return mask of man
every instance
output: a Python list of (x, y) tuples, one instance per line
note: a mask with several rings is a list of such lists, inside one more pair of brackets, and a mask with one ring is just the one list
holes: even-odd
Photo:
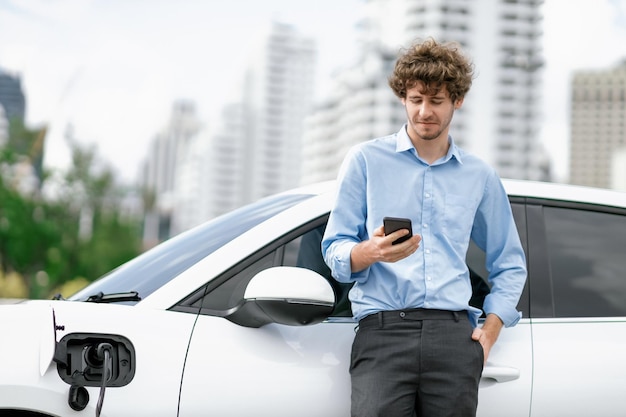
[[(459, 149), (448, 133), (454, 111), (460, 108), (472, 82), (473, 66), (454, 43), (441, 44), (430, 38), (411, 47), (398, 58), (389, 84), (406, 109), (407, 123), (395, 134), (366, 142), (353, 147), (345, 159), (338, 178), (338, 193), (322, 243), (323, 256), (337, 282), (354, 282), (350, 297), (353, 313), (359, 324), (352, 350), (350, 370), (352, 385), (352, 417), (475, 416), (480, 376), (485, 361), (503, 326), (514, 326), (521, 316), (516, 307), (526, 279), (525, 258), (515, 226), (507, 196), (495, 171), (476, 157)], [(485, 320), (482, 327), (477, 327), (481, 311), (469, 305), (472, 289), (465, 260), (470, 238), (485, 251), (491, 289), (484, 302)], [(382, 223), (385, 216), (410, 218), (415, 235), (402, 243), (391, 243), (410, 232), (405, 229), (385, 235)]]

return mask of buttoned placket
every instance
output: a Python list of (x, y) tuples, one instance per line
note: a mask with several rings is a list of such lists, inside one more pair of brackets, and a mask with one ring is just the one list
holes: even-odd
[(429, 298), (433, 288), (433, 282), (431, 254), (431, 242), (433, 242), (431, 226), (433, 218), (433, 211), (435, 192), (433, 188), (432, 167), (428, 166), (424, 172), (422, 198), (421, 228), (422, 234), (422, 239), (421, 243), (423, 251), (424, 261), (423, 263), (424, 267), (423, 274), (425, 285), (425, 298), (424, 307), (430, 307)]

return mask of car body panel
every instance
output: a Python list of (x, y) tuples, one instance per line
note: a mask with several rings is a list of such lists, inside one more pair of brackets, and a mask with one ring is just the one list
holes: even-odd
[[(4, 322), (7, 317), (19, 317), (26, 315), (25, 310), (54, 311), (57, 329), (56, 336), (52, 333), (52, 316), (44, 322), (50, 325), (50, 332), (45, 331), (45, 339), (60, 340), (63, 336), (74, 333), (117, 334), (128, 338), (133, 344), (136, 354), (136, 370), (132, 382), (125, 387), (106, 389), (102, 415), (128, 415), (129, 404), (142, 404), (132, 411), (134, 416), (176, 415), (178, 404), (178, 395), (184, 364), (185, 356), (195, 317), (189, 314), (156, 310), (133, 310), (130, 317), (130, 306), (57, 301), (31, 301), (26, 304), (0, 306), (0, 316)], [(7, 343), (1, 343), (0, 370), (0, 408), (23, 408), (27, 406), (33, 410), (44, 411), (59, 415), (80, 415), (68, 406), (68, 391), (70, 386), (59, 378), (56, 364), (51, 361), (42, 377), (39, 372), (38, 361), (32, 361), (33, 356), (37, 359), (40, 335), (34, 335), (15, 346), (23, 352), (7, 352)], [(91, 399), (87, 409), (94, 410), (99, 393), (99, 387), (87, 387)], [(48, 399), (33, 400), (44, 392)], [(18, 361), (19, 367), (11, 366), (12, 361)], [(45, 409), (40, 408), (37, 404), (45, 404)], [(149, 400), (158, 397), (158, 402)]]
[[(223, 417), (249, 415), (273, 417), (291, 416), (314, 417), (321, 416), (336, 417), (349, 415), (350, 382), (348, 373), (349, 355), (356, 322), (328, 323), (297, 327), (272, 324), (256, 329), (241, 327), (220, 318), (200, 316), (196, 325), (190, 347), (182, 386), (180, 416), (198, 416), (209, 411)], [(236, 366), (231, 359), (236, 357)]]
[(532, 380), (532, 341), (530, 319), (522, 319), (516, 326), (502, 329), (497, 342), (494, 346), (485, 365), (479, 388), (479, 398), (477, 415), (481, 417), (502, 417), (504, 409), (507, 417), (528, 417), (530, 412)]
[(596, 416), (611, 417), (624, 416), (626, 408), (626, 397), (624, 389), (626, 385), (626, 318), (598, 318), (594, 319), (533, 319), (534, 370), (533, 383), (533, 398), (531, 416), (536, 417)]
[(12, 367), (1, 368), (3, 377), (14, 381), (18, 384), (26, 385), (37, 379), (46, 372), (53, 359), (55, 344), (54, 313), (48, 303), (29, 306), (25, 304), (0, 305), (0, 328), (3, 334), (3, 343), (0, 343), (0, 357), (9, 360), (13, 358), (28, 357), (32, 359), (24, 363), (21, 369)]

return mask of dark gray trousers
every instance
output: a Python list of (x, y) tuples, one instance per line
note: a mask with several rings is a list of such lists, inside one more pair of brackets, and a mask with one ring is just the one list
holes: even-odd
[(352, 417), (474, 417), (476, 413), (479, 381), (483, 366), (484, 353), (481, 345), (470, 338), (473, 330), (466, 312), (453, 312), (438, 310), (412, 309), (400, 311), (387, 311), (365, 317), (360, 322), (352, 348), (350, 371), (352, 384)]

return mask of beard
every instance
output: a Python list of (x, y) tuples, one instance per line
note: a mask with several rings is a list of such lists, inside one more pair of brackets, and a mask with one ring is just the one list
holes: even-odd
[(414, 131), (418, 138), (428, 141), (433, 140), (439, 138), (449, 125), (449, 120), (445, 125), (437, 124), (430, 124), (424, 125), (419, 122), (414, 122), (410, 123), (412, 130)]
[[(443, 115), (443, 120), (436, 117), (432, 117), (421, 121), (417, 116), (412, 119), (409, 117), (409, 127), (419, 139), (427, 141), (435, 140), (441, 137), (442, 134), (446, 133), (449, 128), (454, 112), (454, 108), (448, 113)], [(407, 117), (409, 115), (407, 111)], [(445, 139), (447, 140), (447, 135)]]

